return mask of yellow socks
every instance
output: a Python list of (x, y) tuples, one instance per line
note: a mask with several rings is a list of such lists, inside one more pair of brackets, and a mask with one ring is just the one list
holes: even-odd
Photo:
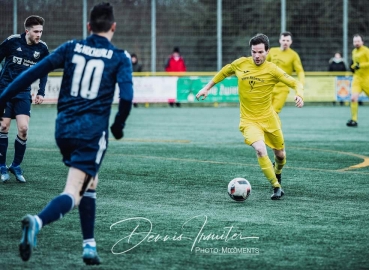
[(356, 122), (357, 122), (358, 116), (358, 102), (351, 102), (351, 110), (352, 120)]
[(281, 160), (279, 159), (275, 156), (274, 155), (275, 165), (274, 169), (276, 174), (281, 174), (283, 166), (286, 164), (286, 157), (285, 155), (284, 159)]
[(275, 189), (276, 186), (277, 187), (281, 187), (275, 175), (274, 169), (272, 163), (267, 155), (266, 156), (260, 157), (258, 157), (258, 162), (261, 168), (261, 169), (265, 176)]

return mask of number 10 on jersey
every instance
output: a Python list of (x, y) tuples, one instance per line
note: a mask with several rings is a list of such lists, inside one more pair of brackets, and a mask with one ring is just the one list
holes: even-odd
[(72, 59), (72, 62), (76, 65), (73, 76), (71, 90), (71, 95), (76, 97), (79, 95), (83, 98), (90, 99), (94, 99), (97, 97), (99, 89), (104, 68), (104, 64), (103, 60), (99, 59), (93, 59), (86, 61), (85, 57), (75, 54)]

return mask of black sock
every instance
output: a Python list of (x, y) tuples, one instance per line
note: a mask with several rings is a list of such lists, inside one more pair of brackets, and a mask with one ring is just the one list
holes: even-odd
[(15, 150), (14, 159), (12, 165), (15, 166), (19, 166), (23, 160), (26, 149), (26, 145), (27, 139), (26, 140), (22, 140), (17, 134), (14, 145)]
[(84, 194), (80, 202), (79, 207), (79, 213), (81, 226), (83, 237), (84, 240), (89, 239), (93, 239), (94, 237), (94, 226), (95, 222), (96, 204), (96, 191), (91, 189), (88, 189)]
[(6, 166), (6, 159), (8, 144), (8, 133), (0, 132), (0, 165), (2, 166)]
[(74, 205), (74, 199), (71, 195), (67, 194), (60, 194), (60, 195), (56, 197), (51, 201), (49, 203), (38, 215), (38, 217), (42, 220), (43, 226), (44, 226), (57, 220), (61, 218), (67, 213), (73, 209)]

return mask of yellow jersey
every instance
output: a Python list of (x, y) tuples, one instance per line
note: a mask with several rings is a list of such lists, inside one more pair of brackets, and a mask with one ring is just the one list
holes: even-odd
[(287, 74), (292, 75), (293, 72), (296, 72), (298, 78), (300, 82), (304, 85), (305, 81), (305, 75), (304, 71), (299, 55), (294, 50), (290, 48), (284, 51), (279, 48), (281, 47), (274, 47), (272, 48), (271, 48), (267, 56), (266, 60), (274, 63), (275, 64), (287, 73)]
[(354, 76), (367, 77), (369, 76), (369, 48), (365, 46), (361, 46), (359, 49), (355, 48), (352, 52), (353, 67), (357, 65), (358, 63), (360, 68), (357, 70), (355, 70)]
[(272, 62), (265, 61), (262, 65), (259, 66), (255, 65), (252, 57), (242, 57), (229, 64), (228, 64), (221, 69), (213, 78), (213, 82), (217, 83), (232, 75), (236, 75), (238, 79), (238, 85), (240, 105), (240, 117), (245, 119), (254, 120), (264, 120), (273, 116), (274, 110), (272, 106), (271, 95), (274, 87), (278, 82), (282, 82), (295, 90), (298, 96), (303, 97), (303, 85)]

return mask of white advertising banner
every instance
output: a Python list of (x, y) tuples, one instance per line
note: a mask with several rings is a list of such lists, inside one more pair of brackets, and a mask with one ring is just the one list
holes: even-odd
[(161, 77), (133, 77), (134, 97), (134, 103), (144, 103), (149, 102), (147, 103), (164, 102), (175, 102), (177, 95), (177, 83), (178, 77)]
[[(177, 83), (178, 77), (167, 77), (164, 76), (160, 77), (133, 77), (134, 98), (133, 102), (136, 103), (175, 102), (177, 94)], [(58, 99), (61, 83), (61, 77), (53, 77), (49, 76), (45, 89), (44, 104), (56, 104)], [(33, 100), (37, 94), (39, 87), (39, 81), (37, 81), (32, 84), (31, 89), (31, 93)], [(119, 89), (117, 85), (116, 88), (113, 103), (118, 103), (119, 99)]]
[[(48, 77), (48, 79), (45, 87), (45, 91), (44, 104), (56, 104), (58, 99), (60, 90), (61, 82), (61, 77)], [(39, 89), (39, 80), (36, 80), (31, 86), (31, 93), (33, 101), (36, 96)]]

